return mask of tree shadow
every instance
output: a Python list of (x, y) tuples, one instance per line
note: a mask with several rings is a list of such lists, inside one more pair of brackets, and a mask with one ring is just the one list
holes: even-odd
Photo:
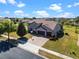
[(27, 42), (28, 39), (25, 37), (20, 37), (22, 38), (18, 38), (18, 40), (12, 39), (8, 39), (5, 41), (1, 41), (0, 44), (0, 53), (3, 52), (9, 51), (10, 49), (18, 46), (18, 42), (19, 43), (23, 44)]
[(59, 39), (57, 38), (50, 38), (51, 41), (57, 41)]
[(0, 43), (0, 53), (3, 52), (5, 52), (9, 50), (14, 47), (17, 47), (17, 42), (15, 46), (14, 42), (17, 40), (8, 39), (10, 40), (2, 41)]
[(25, 44), (28, 40), (28, 38), (24, 37), (19, 38), (17, 39), (18, 43), (23, 44)]
[(58, 32), (56, 36), (57, 37), (53, 37), (49, 40), (56, 41), (63, 37), (64, 36), (64, 32)]
[(57, 33), (57, 38), (62, 38), (64, 36), (64, 32), (60, 32), (62, 33)]
[(18, 45), (18, 41), (14, 39), (10, 39), (6, 41), (8, 42), (15, 46), (16, 48)]

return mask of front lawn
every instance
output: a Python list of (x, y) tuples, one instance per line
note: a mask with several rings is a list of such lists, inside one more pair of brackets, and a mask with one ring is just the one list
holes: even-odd
[[(15, 32), (11, 32), (9, 33), (10, 37), (19, 38), (21, 38), (17, 35), (16, 30)], [(26, 37), (28, 39), (32, 38), (32, 35), (29, 33), (28, 33), (25, 35), (23, 36)], [(26, 30), (27, 33), (28, 31), (28, 26), (27, 28), (28, 24), (26, 23), (24, 23)], [(5, 34), (6, 35), (8, 35), (7, 31)]]
[(6, 41), (7, 39), (7, 38), (0, 36), (0, 41)]
[[(17, 38), (21, 38), (15, 33), (17, 32), (12, 32), (8, 34), (11, 36), (9, 37), (13, 37), (19, 39)], [(26, 37), (28, 39), (32, 38), (32, 35), (29, 33), (28, 33), (25, 35), (23, 36)], [(8, 35), (7, 32), (6, 35)]]
[(75, 34), (75, 27), (73, 26), (66, 26), (65, 24), (64, 28), (64, 32), (69, 34), (67, 35), (65, 35), (61, 38), (55, 41), (51, 40), (48, 41), (43, 47), (48, 49), (51, 50), (64, 54), (72, 57), (76, 59), (79, 59), (79, 46), (78, 48), (77, 43), (78, 37), (76, 32)]
[(12, 37), (19, 38), (19, 36), (15, 33), (17, 32), (11, 32), (10, 35)]

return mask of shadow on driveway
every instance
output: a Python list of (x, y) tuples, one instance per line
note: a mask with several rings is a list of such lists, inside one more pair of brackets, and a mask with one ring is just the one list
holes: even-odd
[(17, 47), (15, 46), (11, 43), (6, 41), (1, 41), (0, 44), (0, 53), (3, 52), (5, 52), (14, 47)]
[(17, 39), (18, 43), (23, 44), (24, 44), (29, 40), (25, 37), (22, 37)]
[(0, 54), (1, 52), (5, 52), (9, 50), (10, 50), (10, 49), (18, 46), (18, 42), (19, 43), (23, 44), (27, 42), (27, 38), (23, 37), (22, 38), (18, 38), (18, 40), (12, 39), (8, 39), (5, 41), (1, 41), (0, 44)]

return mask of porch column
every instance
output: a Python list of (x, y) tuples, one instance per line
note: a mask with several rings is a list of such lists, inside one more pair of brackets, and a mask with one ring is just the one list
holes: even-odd
[(35, 34), (38, 34), (38, 30), (34, 31), (37, 33)]
[(47, 31), (45, 31), (45, 36), (47, 36)]
[(57, 38), (57, 34), (55, 32), (55, 38)]

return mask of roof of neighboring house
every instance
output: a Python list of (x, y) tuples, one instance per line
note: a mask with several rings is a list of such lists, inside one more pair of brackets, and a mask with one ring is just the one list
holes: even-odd
[(35, 26), (33, 25), (30, 26), (33, 27), (37, 27), (37, 26), (42, 25), (43, 25), (43, 28), (50, 30), (54, 30), (55, 26), (56, 28), (57, 22), (53, 21), (40, 20), (31, 20), (33, 21), (29, 21), (29, 23), (34, 23), (40, 24), (38, 25), (35, 24)]

